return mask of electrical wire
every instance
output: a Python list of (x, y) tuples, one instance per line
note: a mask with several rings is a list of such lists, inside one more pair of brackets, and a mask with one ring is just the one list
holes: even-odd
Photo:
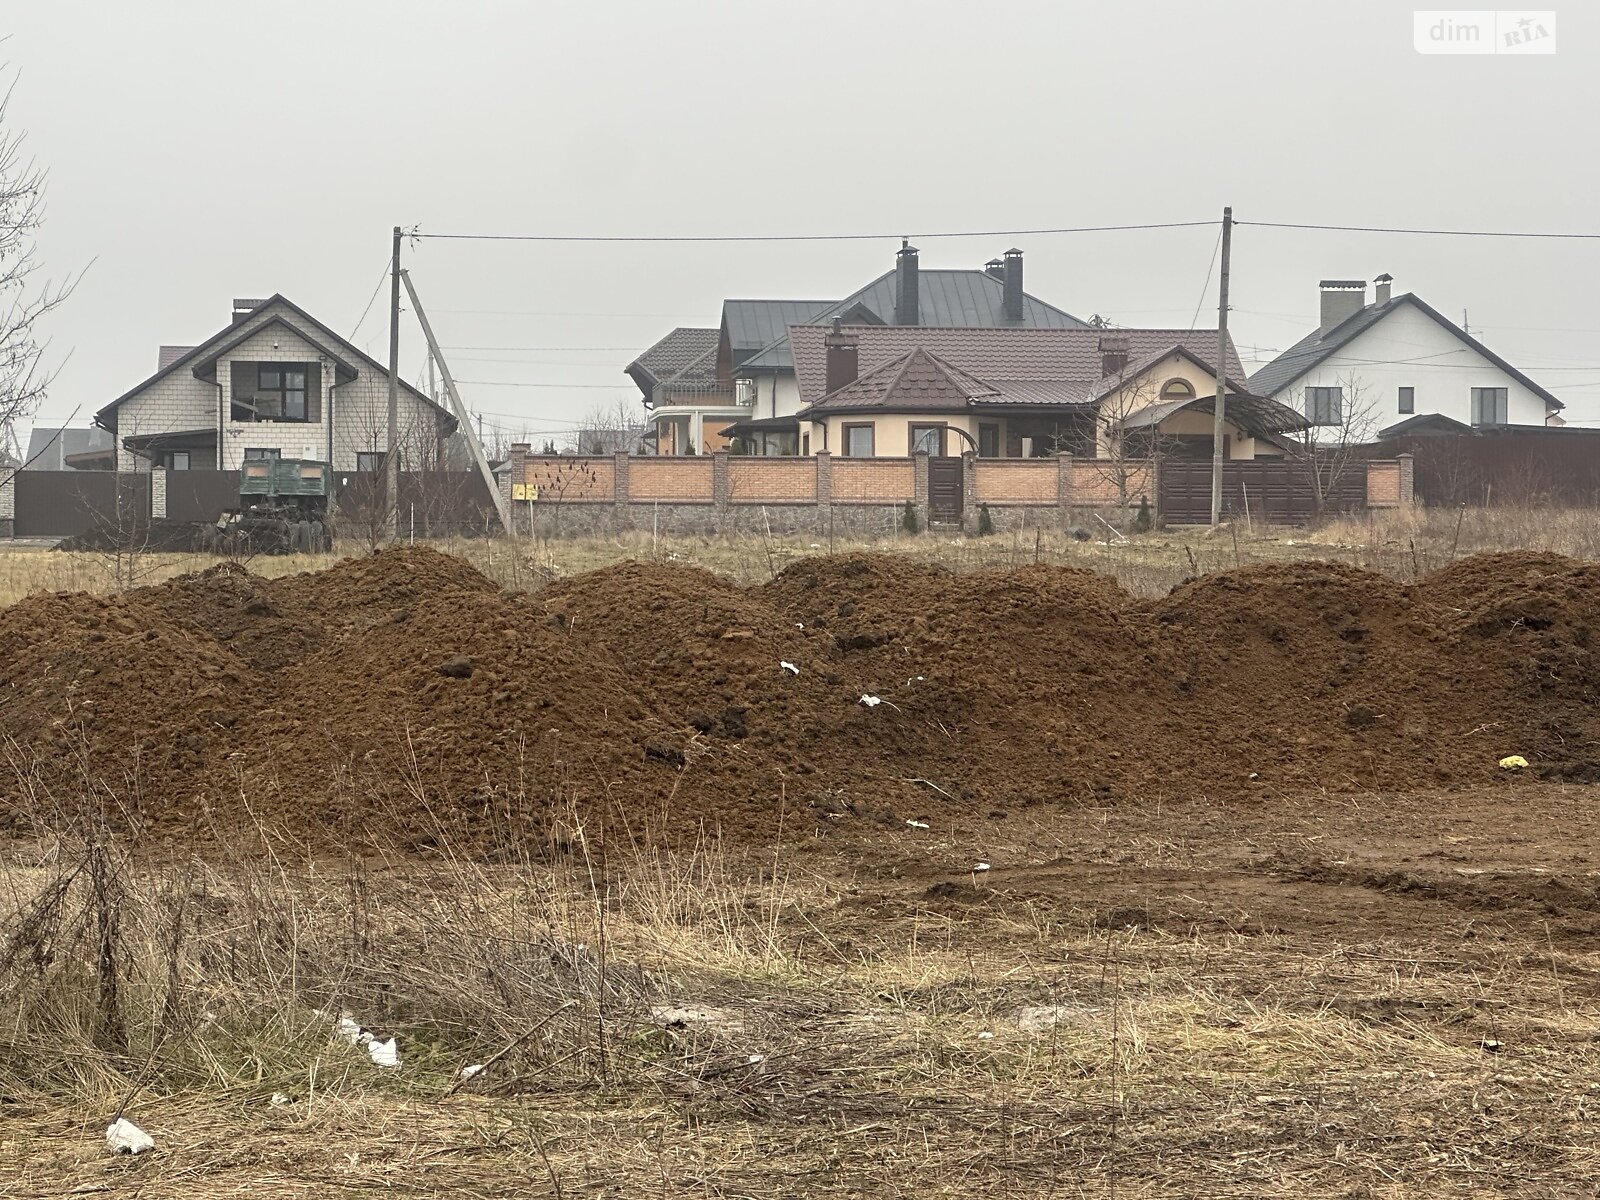
[(383, 270), (355, 328), (347, 340), (353, 343), (355, 338), (364, 324), (382, 287), (384, 280), (388, 277), (391, 265), (390, 261), (386, 260)]
[(1235, 225), (1284, 229), (1460, 237), (1513, 238), (1584, 240), (1600, 240), (1600, 232), (1566, 232), (1479, 230), (1363, 226), (1236, 220)]
[(1201, 227), (1220, 224), (1218, 220), (1212, 220), (1033, 229), (1011, 229), (906, 233), (727, 235), (590, 235), (415, 233), (415, 238), (443, 240), (513, 241), (561, 243), (775, 243), (886, 240), (899, 237), (921, 239), (1036, 236)]
[(1188, 329), (1193, 332), (1209, 289), (1210, 280), (1213, 273), (1220, 250), (1222, 235), (1222, 231), (1219, 227), (1218, 235), (1198, 300)]

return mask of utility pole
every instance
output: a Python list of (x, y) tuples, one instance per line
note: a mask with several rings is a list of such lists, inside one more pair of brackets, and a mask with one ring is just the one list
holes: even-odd
[(1227, 377), (1228, 322), (1228, 300), (1232, 218), (1230, 205), (1223, 210), (1221, 238), (1218, 325), (1218, 346), (1216, 368), (1216, 392), (1214, 402), (1212, 483), (1211, 496), (1211, 527), (1216, 528), (1221, 521), (1224, 456), (1224, 436)]
[(395, 225), (392, 232), (390, 319), (387, 406), (387, 439), (385, 459), (385, 534), (392, 540), (398, 536), (399, 478), (398, 432), (399, 420), (399, 318), (401, 275), (400, 264), (402, 229)]

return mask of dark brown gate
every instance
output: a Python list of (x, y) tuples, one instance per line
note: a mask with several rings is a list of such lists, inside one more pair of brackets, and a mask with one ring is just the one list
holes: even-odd
[(150, 477), (147, 472), (81, 471), (23, 471), (15, 473), (15, 537), (69, 537), (95, 530), (104, 532), (146, 526), (149, 518)]
[(964, 491), (963, 458), (952, 457), (932, 457), (928, 460), (929, 482), (929, 517), (931, 522), (946, 524), (960, 524), (963, 513)]

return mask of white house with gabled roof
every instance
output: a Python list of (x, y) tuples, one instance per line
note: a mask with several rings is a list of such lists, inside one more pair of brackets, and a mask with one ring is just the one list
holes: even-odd
[(1318, 328), (1249, 377), (1249, 392), (1271, 398), (1303, 414), (1327, 440), (1373, 441), (1393, 427), (1423, 417), (1444, 417), (1469, 427), (1561, 425), (1562, 401), (1413, 293), (1394, 295), (1392, 275), (1378, 276), (1374, 301), (1368, 304), (1364, 280), (1323, 280), (1320, 284), (1320, 320)]

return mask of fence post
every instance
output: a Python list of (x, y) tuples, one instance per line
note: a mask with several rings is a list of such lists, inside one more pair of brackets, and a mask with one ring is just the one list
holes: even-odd
[(1398, 502), (1403, 508), (1414, 504), (1414, 456), (1409, 453), (1402, 453), (1398, 455), (1399, 469), (1399, 493)]
[(976, 467), (978, 459), (976, 453), (970, 449), (963, 452), (962, 457), (963, 470), (962, 475), (963, 498), (962, 509), (962, 530), (965, 535), (975, 533), (978, 527), (977, 508)]
[(925, 531), (929, 528), (930, 510), (929, 453), (925, 450), (916, 450), (912, 456), (914, 471), (914, 483), (913, 502), (918, 521), (918, 529)]
[(167, 515), (167, 468), (155, 467), (150, 472), (150, 519), (155, 520), (164, 520)]
[(615, 452), (613, 456), (613, 510), (614, 526), (620, 529), (626, 526), (630, 502), (630, 490), (629, 473), (630, 455), (627, 450)]
[(1072, 483), (1073, 459), (1070, 455), (1058, 455), (1055, 460), (1057, 467), (1057, 501), (1062, 530), (1067, 529), (1070, 525), (1070, 511), (1073, 499)]
[(511, 446), (506, 468), (501, 477), (499, 486), (506, 503), (506, 511), (511, 514), (512, 528), (504, 532), (509, 536), (516, 536), (519, 521), (515, 487), (526, 482), (526, 463), (531, 447), (529, 443), (515, 443)]
[(824, 531), (828, 528), (831, 516), (833, 494), (831, 453), (827, 450), (820, 450), (814, 456), (816, 473), (815, 486), (817, 513), (819, 529)]
[(15, 536), (15, 473), (13, 469), (0, 482), (0, 538), (11, 538)]

